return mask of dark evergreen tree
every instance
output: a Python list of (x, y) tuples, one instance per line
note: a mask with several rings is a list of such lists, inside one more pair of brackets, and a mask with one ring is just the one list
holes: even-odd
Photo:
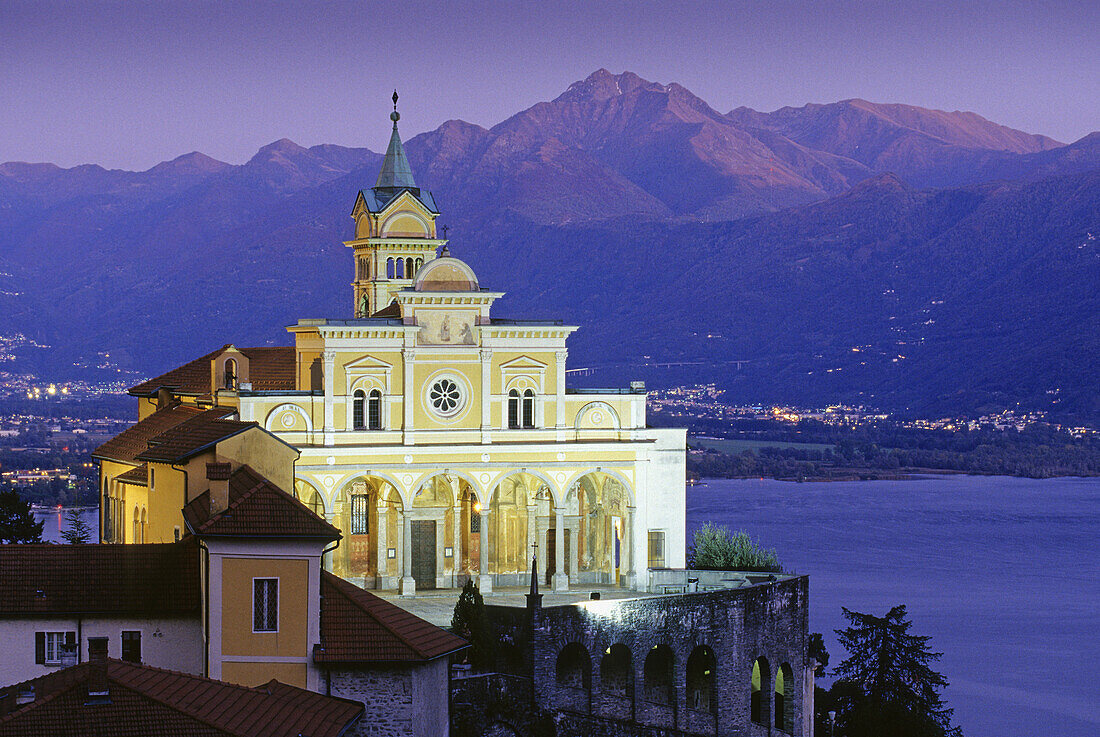
[(44, 524), (40, 521), (36, 522), (30, 508), (29, 503), (23, 500), (14, 489), (0, 490), (0, 543), (34, 543), (41, 542), (41, 535)]
[(66, 514), (66, 521), (67, 529), (61, 533), (62, 538), (69, 544), (76, 544), (89, 543), (91, 538), (91, 528), (83, 519), (78, 509), (74, 508), (70, 508)]
[(468, 580), (464, 586), (454, 609), (451, 625), (452, 631), (472, 643), (468, 653), (470, 663), (476, 668), (483, 670), (493, 667), (495, 656), (495, 649), (489, 626), (482, 595), (472, 580)]
[(831, 691), (831, 706), (837, 713), (836, 734), (840, 737), (877, 737), (883, 735), (894, 737), (961, 737), (961, 731), (950, 724), (952, 709), (946, 707), (939, 692), (949, 684), (944, 676), (931, 668), (930, 664), (943, 656), (928, 649), (929, 637), (911, 634), (905, 605), (893, 607), (883, 618), (842, 609), (851, 626), (837, 631), (838, 640), (850, 655), (833, 671), (837, 679)]

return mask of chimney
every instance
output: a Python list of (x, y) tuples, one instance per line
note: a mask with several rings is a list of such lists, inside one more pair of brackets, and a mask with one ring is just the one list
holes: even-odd
[(107, 671), (107, 659), (108, 637), (88, 637), (89, 657), (89, 672), (87, 684), (88, 688), (88, 703), (106, 703), (109, 699), (109, 687)]
[(210, 485), (210, 515), (216, 515), (228, 508), (229, 496), (229, 480), (232, 470), (231, 463), (207, 463), (207, 479)]

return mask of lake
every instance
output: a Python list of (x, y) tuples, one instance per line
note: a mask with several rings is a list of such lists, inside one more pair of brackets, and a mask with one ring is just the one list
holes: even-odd
[(966, 737), (1096, 737), (1100, 726), (1100, 479), (1033, 480), (1003, 477), (950, 476), (899, 481), (797, 483), (762, 480), (712, 480), (688, 490), (688, 533), (708, 520), (746, 531), (766, 547), (775, 548), (784, 567), (810, 576), (811, 630), (825, 633), (833, 667), (846, 657), (832, 631), (846, 625), (840, 607), (881, 615), (895, 604), (906, 604), (914, 624), (912, 633), (932, 636), (931, 648), (945, 654), (938, 666), (951, 682), (944, 695)]
[[(65, 509), (52, 509), (36, 508), (33, 512), (36, 521), (43, 521), (42, 541), (64, 543), (61, 533), (68, 529)], [(98, 508), (82, 508), (81, 516), (90, 528), (90, 542), (98, 542)]]

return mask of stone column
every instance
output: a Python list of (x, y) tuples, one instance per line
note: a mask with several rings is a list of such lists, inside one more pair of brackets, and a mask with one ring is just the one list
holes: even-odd
[(480, 352), (481, 366), (481, 400), (482, 406), (481, 429), (481, 440), (483, 444), (491, 442), (492, 403), (491, 384), (491, 371), (493, 350), (483, 348)]
[(414, 369), (415, 349), (407, 348), (402, 351), (403, 363), (403, 394), (402, 398), (403, 410), (403, 443), (407, 445), (414, 444), (413, 432), (415, 399), (414, 394), (414, 378), (413, 373)]
[(401, 556), (402, 562), (402, 576), (400, 581), (399, 594), (403, 596), (415, 596), (415, 581), (411, 576), (412, 565), (411, 517), (408, 512), (402, 510), (402, 523), (403, 527)]
[(563, 507), (555, 507), (553, 511), (555, 515), (555, 573), (552, 579), (552, 587), (554, 591), (563, 591), (568, 590), (569, 580), (568, 573), (565, 568), (566, 564), (565, 557), (565, 539), (566, 533)]
[(623, 548), (628, 559), (627, 571), (625, 584), (628, 589), (636, 589), (636, 580), (637, 578), (635, 560), (635, 554), (637, 547), (634, 537), (636, 507), (628, 506), (626, 510), (627, 514), (624, 522), (625, 532), (625, 538)]
[[(538, 541), (538, 532), (536, 523), (537, 519), (537, 505), (530, 503), (527, 507), (527, 521), (526, 550), (523, 557), (526, 564), (522, 567), (530, 574), (531, 559), (536, 550), (535, 546)], [(541, 558), (545, 556), (538, 556)]]
[(492, 593), (492, 579), (489, 570), (490, 534), (489, 530), (491, 517), (489, 508), (483, 508), (480, 513), (481, 517), (479, 538), (479, 572), (477, 584), (481, 594)]
[(463, 549), (463, 538), (462, 509), (461, 502), (456, 499), (455, 503), (452, 509), (452, 537), (453, 541), (452, 550), (452, 563), (453, 575), (452, 586), (458, 586), (457, 578), (463, 571), (462, 565)]
[(385, 578), (389, 567), (387, 536), (387, 507), (379, 503), (377, 507), (376, 527), (374, 531), (376, 544), (376, 586), (379, 590), (385, 587)]
[(323, 440), (325, 446), (334, 446), (334, 440), (334, 368), (336, 351), (326, 349), (322, 353), (324, 389), (324, 397)]

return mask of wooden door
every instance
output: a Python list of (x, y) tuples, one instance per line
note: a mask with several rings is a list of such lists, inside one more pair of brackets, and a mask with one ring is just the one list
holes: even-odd
[(418, 590), (427, 589), (434, 589), (436, 585), (436, 533), (435, 528), (436, 522), (431, 520), (412, 520), (411, 525), (412, 563), (412, 575)]

